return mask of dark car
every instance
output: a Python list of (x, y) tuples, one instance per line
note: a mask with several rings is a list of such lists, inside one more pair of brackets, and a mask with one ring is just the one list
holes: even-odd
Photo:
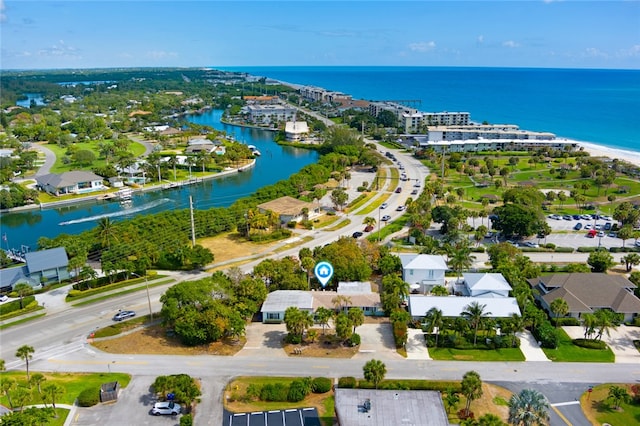
[(583, 226), (582, 223), (578, 222), (574, 227), (574, 230), (581, 230)]
[(372, 225), (367, 225), (364, 229), (365, 232), (371, 232), (374, 228), (374, 226)]
[(114, 321), (122, 321), (133, 317), (137, 314), (133, 311), (126, 310), (124, 311), (119, 311), (113, 318)]
[(402, 192), (402, 188), (401, 187), (397, 187), (399, 188), (396, 188), (395, 193), (400, 193)]
[(612, 223), (610, 222), (606, 222), (604, 226), (604, 230), (608, 231), (611, 230), (612, 226)]
[(352, 234), (353, 239), (354, 238), (358, 238), (362, 236), (363, 234), (363, 232), (357, 231)]
[(581, 218), (581, 216), (577, 214), (575, 214), (572, 216), (574, 220), (580, 220)]

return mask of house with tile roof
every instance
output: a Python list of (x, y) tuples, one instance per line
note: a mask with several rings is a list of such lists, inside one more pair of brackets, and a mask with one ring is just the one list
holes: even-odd
[(634, 295), (635, 285), (625, 277), (620, 275), (610, 275), (603, 273), (572, 273), (568, 274), (554, 274), (534, 278), (527, 280), (534, 290), (538, 291), (536, 298), (547, 311), (551, 313), (550, 306), (555, 299), (561, 298), (565, 300), (569, 307), (568, 317), (580, 318), (584, 313), (592, 313), (600, 309), (607, 309), (624, 315), (624, 321), (630, 321), (640, 314), (640, 299)]
[(50, 194), (58, 196), (69, 194), (82, 194), (105, 190), (107, 188), (103, 183), (103, 178), (95, 173), (86, 171), (73, 171), (60, 174), (52, 173), (36, 177), (37, 187)]

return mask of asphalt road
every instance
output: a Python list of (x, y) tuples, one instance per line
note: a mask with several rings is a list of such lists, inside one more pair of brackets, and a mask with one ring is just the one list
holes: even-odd
[[(87, 344), (86, 338), (93, 330), (112, 323), (111, 318), (118, 309), (131, 309), (141, 313), (148, 311), (145, 291), (112, 298), (83, 307), (64, 309), (33, 321), (0, 331), (0, 356), (7, 361), (6, 369), (22, 369), (25, 365), (14, 357), (16, 348), (27, 343), (36, 349), (31, 365), (32, 370), (68, 372), (99, 372), (118, 371), (132, 374), (135, 380), (127, 393), (128, 402), (104, 412), (103, 416), (75, 424), (110, 424), (137, 413), (144, 413), (149, 403), (148, 387), (156, 375), (184, 373), (203, 379), (203, 395), (196, 424), (222, 425), (222, 390), (231, 377), (241, 375), (269, 375), (292, 376), (304, 375), (333, 377), (348, 376), (361, 377), (364, 360), (336, 360), (313, 358), (265, 358), (259, 353), (239, 357), (128, 355), (101, 353)], [(540, 389), (552, 403), (562, 404), (556, 408), (574, 425), (588, 424), (574, 401), (588, 385), (611, 382), (640, 382), (640, 366), (625, 364), (606, 364), (534, 362), (463, 362), (396, 360), (387, 360), (387, 378), (460, 379), (467, 370), (477, 370), (484, 381), (498, 383), (516, 391), (528, 386)], [(362, 221), (366, 216), (353, 213), (348, 216), (351, 223), (336, 232), (309, 231), (301, 236), (312, 235), (314, 240), (273, 255), (279, 257), (295, 254), (304, 246), (311, 248), (328, 243), (343, 235), (349, 235), (363, 227)], [(413, 158), (396, 152), (409, 178), (423, 182), (429, 171)], [(573, 262), (586, 260), (587, 254), (527, 253), (535, 262)], [(407, 181), (401, 194), (393, 193), (388, 200), (390, 213), (407, 200), (414, 181)], [(160, 309), (159, 298), (168, 286), (151, 288), (150, 293), (154, 312)], [(177, 280), (194, 279), (208, 274), (177, 274)], [(554, 411), (551, 425), (566, 424)], [(242, 266), (247, 270), (262, 259), (256, 259)], [(135, 424), (148, 424), (146, 417)], [(478, 262), (483, 261), (483, 254), (477, 254)]]

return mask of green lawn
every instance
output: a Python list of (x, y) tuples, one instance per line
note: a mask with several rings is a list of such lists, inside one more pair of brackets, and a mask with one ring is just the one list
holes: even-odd
[[(580, 400), (583, 410), (587, 416), (594, 424), (629, 425), (638, 424), (640, 421), (640, 403), (634, 403), (632, 399), (628, 402), (621, 403), (619, 409), (615, 409), (612, 401), (607, 399), (609, 389), (612, 383), (595, 386), (592, 392), (586, 392), (581, 396)], [(624, 387), (631, 396), (632, 394), (629, 384), (615, 384), (618, 386)]]
[[(57, 402), (63, 404), (73, 404), (80, 392), (89, 387), (99, 387), (101, 384), (114, 381), (118, 381), (123, 388), (127, 386), (131, 379), (130, 375), (122, 373), (42, 373), (46, 379), (42, 384), (42, 387), (54, 382), (62, 386), (65, 390)], [(0, 378), (15, 380), (18, 386), (28, 388), (26, 376), (26, 372), (20, 371), (0, 372)], [(26, 405), (42, 404), (43, 402), (36, 387), (31, 388), (32, 400)], [(3, 394), (0, 398), (0, 404), (9, 407), (7, 396)], [(31, 377), (36, 372), (30, 371)]]
[(559, 338), (559, 346), (555, 349), (547, 349), (543, 348), (543, 350), (549, 359), (556, 362), (615, 362), (615, 357), (610, 348), (603, 350), (583, 348), (573, 344), (571, 338), (567, 335), (565, 331), (559, 328), (558, 330)]
[[(53, 173), (61, 173), (73, 170), (90, 170), (97, 167), (104, 167), (107, 162), (103, 159), (99, 158), (98, 145), (99, 142), (106, 142), (104, 141), (91, 141), (89, 142), (77, 142), (73, 144), (80, 150), (90, 150), (95, 154), (96, 160), (89, 166), (81, 167), (77, 164), (74, 163), (64, 164), (62, 160), (66, 155), (67, 148), (54, 144), (48, 144), (45, 146), (56, 154), (56, 161), (50, 172)], [(145, 149), (144, 145), (132, 141), (128, 147), (127, 151), (133, 154), (136, 158), (140, 156), (144, 153)]]
[(475, 361), (524, 361), (525, 357), (519, 348), (504, 348), (491, 350), (489, 349), (464, 349), (442, 348), (432, 348), (428, 348), (430, 357), (435, 360)]

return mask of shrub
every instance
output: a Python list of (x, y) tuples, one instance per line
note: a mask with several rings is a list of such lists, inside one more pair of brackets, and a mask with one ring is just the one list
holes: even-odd
[(290, 228), (295, 228), (297, 226), (297, 222), (295, 221), (291, 221), (287, 223), (287, 227)]
[(348, 340), (348, 344), (352, 347), (360, 345), (361, 341), (361, 338), (359, 334), (355, 333), (354, 332)]
[(298, 402), (303, 400), (307, 395), (307, 387), (302, 380), (294, 380), (289, 387), (287, 395), (287, 401), (292, 402)]
[(577, 250), (578, 252), (583, 253), (588, 253), (595, 252), (597, 249), (597, 247), (578, 247)]
[(555, 349), (558, 344), (558, 339), (559, 341), (557, 330), (547, 321), (539, 326), (532, 330), (532, 334), (533, 334), (537, 341), (539, 341), (542, 348)]
[[(20, 299), (14, 300), (0, 305), (0, 315), (9, 314), (7, 313), (18, 311), (20, 310)], [(23, 305), (25, 308), (31, 304), (35, 301), (35, 296), (32, 295), (23, 297)]]
[(312, 384), (312, 389), (313, 393), (323, 393), (327, 392), (331, 390), (332, 384), (332, 380), (328, 378), (322, 377), (318, 377), (313, 379)]
[(365, 192), (369, 189), (365, 186), (358, 186), (357, 188), (357, 192)]
[(87, 388), (81, 391), (77, 398), (77, 404), (81, 407), (90, 407), (95, 405), (100, 402), (100, 388), (96, 386), (96, 387)]
[(544, 245), (543, 246), (543, 247), (549, 249), (554, 250), (556, 249), (556, 245), (552, 243), (548, 243)]
[(285, 338), (285, 342), (291, 344), (300, 344), (302, 341), (302, 336), (295, 334), (288, 333)]
[(357, 383), (357, 381), (355, 377), (347, 376), (349, 377), (340, 377), (338, 381), (338, 387), (341, 388), (355, 388)]
[(482, 246), (478, 246), (480, 247), (475, 247), (470, 250), (474, 253), (483, 253), (485, 252), (485, 248)]
[(193, 419), (191, 414), (186, 414), (182, 416), (181, 416), (179, 424), (181, 426), (192, 426), (193, 424)]
[(579, 338), (575, 339), (571, 342), (577, 346), (589, 349), (593, 349), (602, 350), (606, 349), (607, 347), (606, 343), (599, 340), (595, 340)]
[(273, 384), (267, 384), (263, 386), (260, 392), (260, 399), (264, 401), (283, 402), (288, 401), (288, 394), (289, 390), (284, 384), (280, 383)]
[(579, 326), (580, 324), (579, 320), (575, 318), (568, 317), (566, 318), (559, 318), (555, 319), (554, 317), (553, 323), (557, 326)]
[(570, 247), (557, 247), (553, 250), (558, 253), (570, 253), (574, 252), (574, 248)]

